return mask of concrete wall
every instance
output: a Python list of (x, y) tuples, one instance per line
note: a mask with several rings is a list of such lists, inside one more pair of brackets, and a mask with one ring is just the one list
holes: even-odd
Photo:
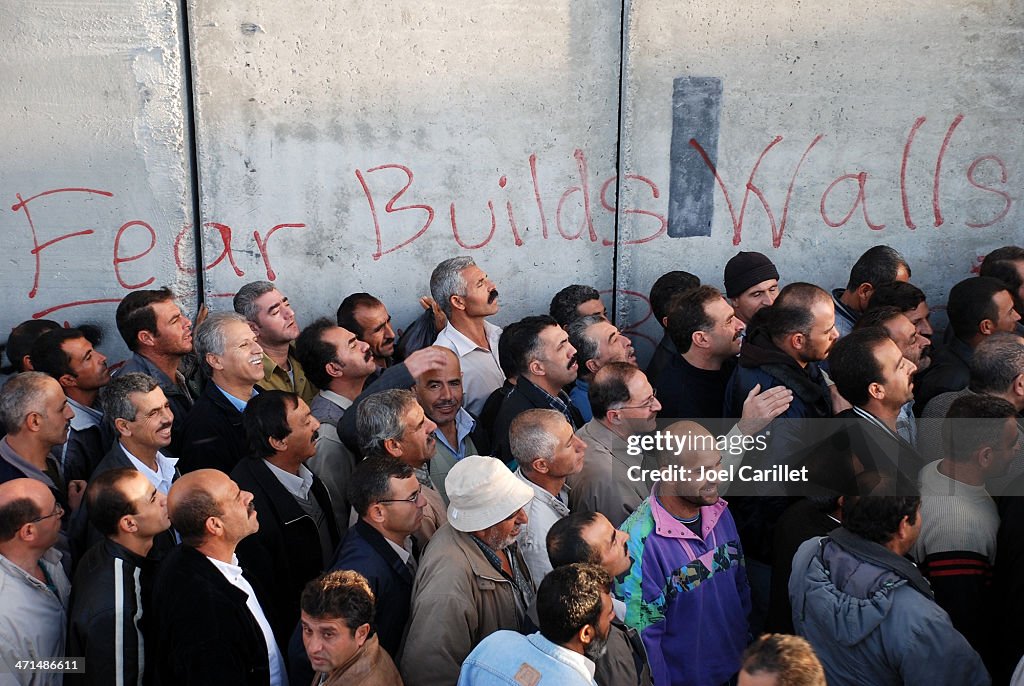
[[(686, 269), (719, 286), (724, 262), (738, 249), (766, 251), (777, 262), (785, 280), (807, 279), (839, 287), (858, 254), (881, 241), (903, 250), (934, 304), (989, 248), (1021, 241), (1023, 3), (1016, 1), (866, 3), (563, 0), (449, 4), (388, 0), (379, 3), (311, 2), (137, 0), (0, 6), (0, 119), (6, 132), (0, 143), (0, 234), (6, 238), (0, 329), (32, 316), (106, 323), (108, 352), (124, 352), (112, 327), (113, 304), (133, 286), (171, 284), (193, 305), (196, 285), (191, 189), (198, 188), (206, 299), (213, 308), (229, 307), (226, 296), (251, 279), (272, 278), (294, 300), (302, 323), (332, 312), (346, 293), (365, 289), (384, 298), (401, 326), (414, 316), (432, 266), (450, 255), (469, 252), (495, 279), (502, 294), (501, 325), (546, 305), (554, 291), (575, 281), (618, 290), (617, 319), (634, 330), (642, 356), (658, 334), (644, 297), (655, 277), (670, 269)], [(193, 75), (198, 176), (191, 175), (185, 71)]]
[[(884, 242), (901, 250), (911, 263), (914, 283), (926, 290), (932, 305), (944, 303), (950, 286), (971, 273), (979, 258), (996, 246), (1024, 241), (1020, 201), (1024, 169), (1024, 81), (1021, 77), (1024, 7), (1020, 1), (813, 2), (632, 0), (627, 14), (624, 88), (623, 173), (651, 180), (631, 183), (622, 190), (622, 207), (649, 204), (653, 187), (658, 189), (666, 232), (656, 240), (631, 246), (659, 230), (659, 220), (644, 214), (622, 216), (623, 247), (617, 273), (619, 288), (647, 293), (655, 278), (670, 268), (690, 271), (721, 288), (724, 263), (738, 250), (762, 250), (777, 263), (784, 281), (809, 280), (828, 288), (844, 286), (852, 263), (869, 246)], [(635, 326), (649, 314), (647, 301), (635, 296), (624, 301), (621, 314)], [(656, 340), (661, 331), (651, 319), (639, 324), (640, 332)]]
[(132, 288), (172, 284), (189, 304), (195, 300), (194, 279), (175, 267), (175, 238), (184, 230), (186, 239), (177, 248), (180, 263), (194, 265), (189, 233), (192, 221), (187, 132), (184, 116), (180, 14), (176, 3), (157, 0), (110, 2), (41, 0), (32, 4), (0, 3), (0, 128), (0, 234), (3, 238), (3, 268), (0, 272), (4, 305), (0, 310), (0, 326), (4, 331), (32, 316), (72, 322), (102, 322), (107, 332), (107, 346), (124, 351), (113, 327), (114, 304)]

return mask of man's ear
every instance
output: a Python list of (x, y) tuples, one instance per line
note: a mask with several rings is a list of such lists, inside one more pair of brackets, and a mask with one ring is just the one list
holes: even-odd
[(397, 439), (389, 438), (384, 441), (383, 446), (386, 452), (393, 457), (397, 458), (401, 456), (403, 452), (402, 443)]
[(861, 311), (866, 309), (873, 294), (874, 288), (870, 283), (866, 282), (859, 285), (855, 291), (856, 297)]
[(978, 324), (978, 329), (980, 333), (987, 336), (992, 334), (996, 332), (996, 324), (993, 320), (989, 319), (984, 319)]
[(454, 294), (450, 296), (449, 301), (452, 309), (464, 311), (466, 308), (465, 296)]
[(586, 361), (585, 365), (584, 365), (590, 374), (595, 374), (599, 369), (597, 361), (592, 359)]
[(251, 321), (247, 320), (247, 324), (252, 332), (258, 339), (260, 334), (260, 330), (257, 324)]
[(128, 425), (128, 421), (124, 418), (117, 418), (113, 422), (115, 430), (119, 436), (126, 437), (131, 435), (131, 431)]
[(357, 646), (361, 647), (368, 638), (370, 630), (370, 623), (365, 623), (356, 628), (354, 638)]
[(146, 330), (142, 330), (137, 335), (137, 341), (141, 347), (150, 347), (154, 345), (156, 337), (153, 332)]

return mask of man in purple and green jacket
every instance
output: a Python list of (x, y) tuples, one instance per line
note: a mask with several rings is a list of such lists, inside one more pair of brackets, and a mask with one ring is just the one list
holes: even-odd
[(707, 474), (721, 468), (721, 454), (715, 448), (715, 438), (702, 427), (692, 422), (679, 422), (666, 429), (674, 445), (658, 454), (659, 480), (651, 494), (621, 527), (629, 534), (629, 553), (635, 561), (628, 575), (616, 585), (616, 593), (626, 604), (625, 623), (639, 631), (648, 653), (653, 682), (659, 686), (719, 686), (728, 682), (740, 669), (742, 653), (749, 640), (748, 617), (751, 605), (739, 536), (726, 502), (719, 497), (716, 474)]

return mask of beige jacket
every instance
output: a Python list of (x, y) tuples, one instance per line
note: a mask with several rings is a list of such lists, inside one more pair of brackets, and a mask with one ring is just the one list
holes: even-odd
[[(406, 686), (454, 686), (458, 680), (462, 661), (481, 640), (495, 631), (503, 629), (519, 631), (523, 620), (516, 609), (515, 588), (491, 564), (469, 534), (458, 531), (446, 524), (434, 534), (421, 560), (413, 590), (408, 631), (400, 660), (401, 673)], [(528, 577), (528, 567), (517, 549), (516, 560)]]
[(399, 673), (389, 654), (380, 647), (377, 637), (375, 635), (370, 637), (351, 659), (346, 664), (323, 677), (319, 674), (314, 678), (312, 686), (387, 686), (404, 686)]
[[(599, 512), (605, 515), (614, 527), (619, 527), (650, 493), (649, 485), (643, 481), (629, 479), (630, 468), (643, 466), (643, 455), (632, 456), (628, 454), (626, 442), (594, 418), (577, 431), (576, 435), (587, 444), (584, 460), (584, 466), (580, 473), (570, 476), (566, 481), (570, 485), (569, 506), (572, 512)], [(633, 475), (638, 477), (638, 470), (634, 470)]]

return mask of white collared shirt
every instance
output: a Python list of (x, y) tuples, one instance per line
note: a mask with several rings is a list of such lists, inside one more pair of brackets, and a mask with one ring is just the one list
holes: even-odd
[(570, 511), (567, 505), (570, 488), (564, 484), (557, 498), (546, 490), (528, 479), (520, 469), (516, 469), (515, 476), (533, 489), (534, 498), (524, 506), (529, 521), (522, 526), (518, 538), (519, 548), (534, 580), (543, 579), (552, 569), (546, 546), (546, 539), (548, 532), (555, 522), (568, 515)]
[(397, 553), (404, 564), (407, 564), (412, 554), (411, 548), (412, 544), (411, 537), (406, 537), (404, 547), (397, 544), (390, 539), (385, 537), (385, 539), (391, 548)]
[(157, 451), (156, 456), (158, 471), (154, 471), (130, 452), (123, 444), (119, 442), (120, 447), (133, 466), (147, 478), (154, 487), (163, 494), (167, 495), (172, 484), (176, 465), (178, 459), (168, 457)]
[(264, 460), (266, 465), (281, 484), (293, 497), (305, 501), (309, 499), (309, 492), (313, 483), (313, 473), (306, 467), (300, 464), (297, 475), (292, 474), (272, 464), (271, 462)]
[(268, 620), (259, 602), (251, 585), (242, 574), (242, 569), (238, 564), (237, 556), (232, 555), (231, 564), (206, 556), (209, 561), (218, 569), (229, 583), (241, 590), (247, 595), (246, 605), (250, 612), (256, 620), (262, 632), (267, 647), (270, 672), (270, 686), (287, 686), (288, 682), (282, 656), (278, 647)]
[(484, 320), (484, 329), (490, 351), (486, 350), (478, 346), (461, 332), (454, 328), (450, 321), (438, 335), (434, 344), (454, 351), (459, 356), (463, 377), (464, 407), (474, 415), (479, 416), (485, 402), (491, 393), (503, 385), (505, 377), (499, 365), (498, 350), (498, 342), (503, 329), (499, 327)]

